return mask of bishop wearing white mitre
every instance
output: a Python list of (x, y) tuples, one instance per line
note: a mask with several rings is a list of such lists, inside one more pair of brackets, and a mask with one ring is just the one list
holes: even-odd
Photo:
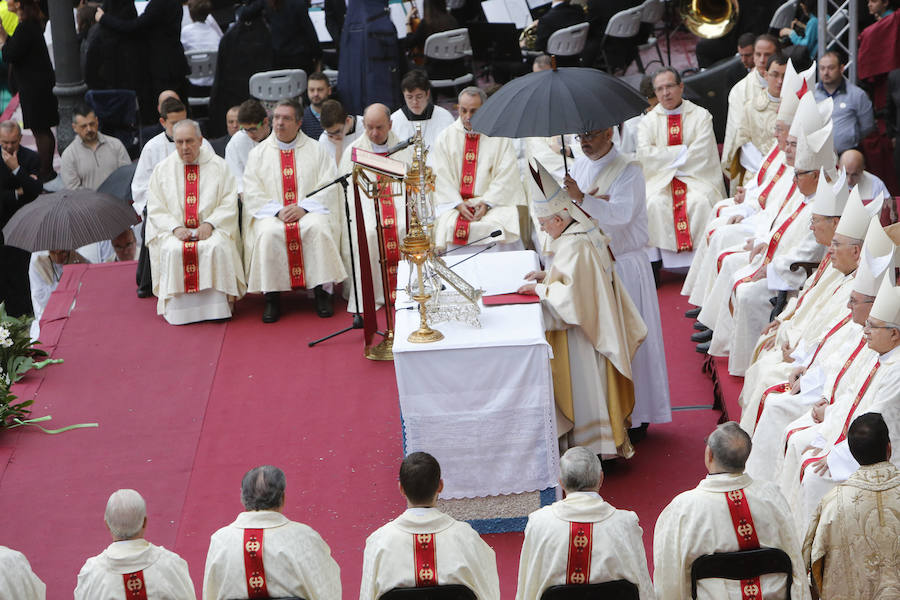
[(656, 72), (653, 82), (659, 104), (642, 118), (638, 133), (637, 158), (641, 162), (646, 178), (649, 244), (660, 249), (664, 265), (689, 266), (695, 244), (699, 241), (714, 203), (725, 197), (725, 193), (711, 117), (708, 111), (682, 98), (684, 86), (676, 70), (666, 67)]
[(246, 286), (239, 251), (238, 213), (236, 183), (225, 162), (209, 148), (203, 145), (199, 126), (195, 121), (184, 119), (173, 127), (176, 151), (156, 166), (150, 179), (147, 208), (146, 244), (150, 252), (154, 296), (158, 297), (157, 310), (169, 323), (177, 325), (205, 320), (231, 318), (233, 302), (243, 296)]
[[(434, 244), (441, 249), (451, 246), (460, 246), (480, 240), (479, 244), (498, 243), (500, 249), (522, 249), (517, 204), (524, 204), (525, 193), (516, 162), (516, 154), (509, 139), (483, 135), (472, 130), (471, 119), (486, 100), (486, 94), (479, 87), (466, 87), (459, 95), (459, 118), (438, 136), (430, 157), (435, 176), (435, 208), (437, 216), (434, 229)], [(488, 237), (495, 229), (502, 231), (499, 237)]]

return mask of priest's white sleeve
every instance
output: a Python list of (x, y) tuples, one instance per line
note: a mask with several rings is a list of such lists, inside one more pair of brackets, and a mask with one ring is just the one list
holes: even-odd
[(601, 223), (601, 228), (605, 225), (624, 225), (629, 223), (632, 219), (637, 202), (645, 202), (645, 184), (640, 169), (626, 168), (610, 189), (608, 200), (585, 194), (582, 205), (586, 212)]

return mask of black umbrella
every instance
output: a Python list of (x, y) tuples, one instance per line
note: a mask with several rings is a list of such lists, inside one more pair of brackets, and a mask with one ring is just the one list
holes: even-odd
[(32, 252), (44, 250), (72, 250), (94, 242), (112, 239), (140, 221), (132, 206), (111, 195), (88, 190), (65, 190), (55, 193), (43, 195), (18, 210), (3, 229), (6, 244)]
[(118, 168), (106, 178), (96, 191), (110, 194), (122, 200), (129, 202), (133, 201), (131, 189), (131, 185), (134, 175), (136, 169), (137, 163), (131, 163)]
[(494, 93), (472, 118), (473, 129), (486, 135), (511, 138), (542, 137), (587, 132), (614, 126), (642, 112), (649, 105), (639, 92), (621, 80), (597, 69), (574, 67), (562, 67), (528, 74), (510, 81)]

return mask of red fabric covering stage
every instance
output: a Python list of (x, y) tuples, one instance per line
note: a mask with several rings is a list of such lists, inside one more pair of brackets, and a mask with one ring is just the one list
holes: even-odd
[[(316, 318), (311, 299), (284, 297), (284, 316), (276, 327), (261, 324), (262, 298), (249, 297), (238, 304), (231, 322), (172, 327), (155, 314), (155, 299), (139, 300), (134, 295), (133, 264), (69, 266), (47, 309), (41, 337), (55, 356), (66, 361), (32, 374), (16, 389), (22, 398), (36, 397), (33, 416), (53, 415), (50, 427), (95, 420), (101, 426), (52, 436), (28, 428), (0, 434), (0, 544), (23, 551), (48, 588), (48, 598), (70, 598), (83, 560), (100, 552), (110, 541), (102, 520), (106, 499), (118, 487), (138, 488), (149, 504), (147, 539), (176, 551), (187, 560), (199, 595), (209, 535), (240, 512), (239, 481), (245, 470), (260, 464), (276, 464), (288, 474), (285, 515), (318, 529), (340, 564), (344, 599), (357, 598), (365, 536), (404, 509), (395, 478), (402, 450), (397, 390), (392, 365), (363, 359), (361, 332), (351, 332), (309, 349), (306, 343), (350, 323), (342, 309), (333, 320)], [(615, 506), (636, 511), (642, 522), (650, 562), (653, 526), (659, 512), (676, 493), (695, 486), (703, 474), (703, 436), (715, 426), (720, 414), (705, 407), (674, 412), (674, 423), (652, 427), (633, 459), (608, 472), (602, 493)], [(659, 290), (673, 404), (684, 408), (712, 404), (712, 384), (700, 371), (702, 360), (688, 340), (692, 323), (681, 315), (688, 306), (678, 294), (681, 282), (672, 280)], [(503, 598), (514, 597), (521, 533), (484, 536), (497, 552)]]

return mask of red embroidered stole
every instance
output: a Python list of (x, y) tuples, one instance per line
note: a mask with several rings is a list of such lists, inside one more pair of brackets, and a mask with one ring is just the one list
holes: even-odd
[[(293, 289), (305, 287), (305, 271), (303, 262), (302, 245), (300, 233), (300, 220), (290, 223), (284, 223), (286, 248), (289, 269), (291, 288)], [(294, 149), (280, 151), (283, 194), (283, 207), (299, 204), (297, 181), (295, 169)]]
[(770, 227), (774, 225), (777, 221), (780, 215), (782, 210), (786, 207), (790, 200), (796, 190), (797, 184), (794, 182), (788, 192), (773, 220)]
[[(760, 548), (760, 545), (750, 510), (747, 497), (743, 489), (740, 489), (724, 493), (728, 506), (735, 533), (740, 550), (751, 550)], [(761, 585), (759, 577), (740, 581), (742, 600), (762, 600)]]
[(803, 291), (799, 298), (794, 310), (795, 313), (801, 306), (808, 292), (816, 286), (827, 267), (831, 262), (831, 253), (830, 249), (823, 258), (809, 287)]
[(435, 534), (412, 534), (414, 547), (415, 587), (424, 587), (437, 586), (438, 582), (435, 557)]
[[(678, 252), (693, 250), (689, 220), (687, 212), (687, 185), (676, 177), (671, 180), (671, 189), (676, 242), (676, 248)], [(683, 137), (682, 119), (680, 114), (668, 115), (667, 131), (668, 135), (668, 146), (683, 145)]]
[[(757, 185), (762, 185), (763, 182), (768, 169), (777, 156), (779, 151), (779, 147), (777, 142), (774, 147), (763, 163), (757, 175)], [(782, 168), (779, 172), (783, 172)]]
[[(185, 227), (192, 229), (199, 227), (199, 165), (191, 165), (185, 164), (185, 196), (184, 201)], [(185, 293), (196, 293), (199, 289), (199, 261), (197, 245), (198, 241), (191, 240), (183, 242), (183, 272)]]
[(835, 379), (831, 395), (829, 401), (829, 406), (834, 404), (836, 392), (839, 384), (845, 374), (866, 344), (866, 340), (864, 335), (857, 346), (842, 367)]
[(588, 584), (590, 579), (592, 548), (592, 523), (570, 522), (569, 544), (565, 584)]
[(135, 572), (122, 574), (127, 600), (147, 600), (147, 595), (143, 572), (144, 571), (140, 570)]
[(761, 209), (765, 209), (768, 197), (774, 186), (780, 179), (786, 169), (786, 165), (782, 164), (777, 170), (775, 174), (769, 183), (760, 194), (757, 199)]
[(267, 589), (265, 572), (263, 562), (263, 549), (264, 529), (244, 529), (243, 542), (243, 549), (245, 573), (247, 587), (248, 599), (269, 598)]
[[(477, 159), (479, 142), (481, 135), (466, 133), (463, 156), (460, 185), (460, 194), (463, 200), (468, 200), (474, 196), (475, 179), (477, 167)], [(468, 243), (470, 221), (458, 215), (454, 231), (454, 244), (461, 245)]]
[[(396, 299), (397, 289), (397, 280), (398, 264), (400, 259), (399, 240), (397, 225), (397, 211), (391, 191), (391, 180), (381, 175), (377, 175), (378, 193), (377, 201), (379, 205), (383, 240), (384, 240), (383, 257), (386, 263), (386, 269), (388, 276), (388, 284), (387, 288), (390, 292), (390, 301), (392, 306)], [(377, 154), (387, 157), (387, 152)]]

